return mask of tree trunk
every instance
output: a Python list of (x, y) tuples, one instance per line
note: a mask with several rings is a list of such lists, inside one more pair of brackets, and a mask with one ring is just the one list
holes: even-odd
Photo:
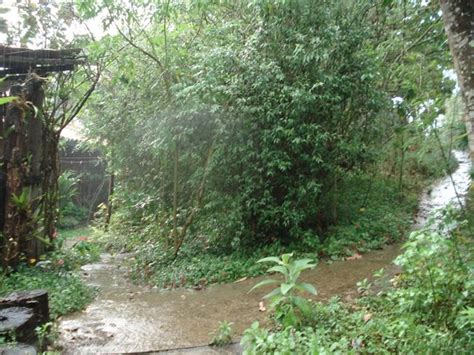
[[(25, 176), (26, 174), (24, 162), (26, 155), (25, 110), (21, 102), (9, 104), (7, 110), (4, 121), (3, 154), (3, 163), (5, 174), (5, 184), (2, 204), (4, 205), (3, 226), (2, 233), (4, 237), (4, 243), (2, 253), (2, 262), (4, 267), (9, 266), (15, 267), (19, 258), (21, 238), (25, 234), (26, 220), (26, 211), (23, 207), (13, 201), (14, 196), (18, 197), (22, 194), (25, 182)], [(12, 95), (17, 95), (21, 94), (22, 86), (16, 86), (11, 88)]]
[[(42, 185), (44, 174), (42, 167), (42, 163), (45, 149), (44, 145), (45, 127), (43, 121), (43, 103), (45, 95), (43, 87), (44, 79), (34, 74), (30, 74), (27, 78), (24, 89), (25, 95), (35, 108), (30, 110), (29, 119), (25, 122), (26, 140), (26, 150), (28, 165), (27, 174), (25, 184), (29, 192), (29, 199), (30, 225), (33, 232), (37, 231), (39, 219), (31, 217), (38, 214), (41, 204), (42, 192)], [(44, 244), (32, 236), (25, 240), (25, 254), (36, 259), (45, 252)]]
[(41, 115), (44, 96), (43, 86), (44, 80), (33, 73), (28, 76), (24, 84), (11, 87), (11, 94), (19, 97), (17, 101), (8, 105), (4, 119), (2, 132), (3, 168), (2, 190), (0, 203), (2, 207), (2, 232), (4, 239), (1, 252), (3, 265), (15, 267), (21, 254), (29, 258), (37, 259), (44, 251), (44, 246), (37, 237), (38, 223), (37, 214), (39, 210), (44, 172), (41, 166), (44, 154), (43, 146), (44, 126)]
[(470, 156), (474, 161), (474, 1), (470, 0), (440, 0), (441, 7), (443, 14), (445, 29), (447, 34), (450, 47), (461, 93), (465, 106), (465, 120), (469, 144)]
[(115, 178), (114, 172), (110, 174), (108, 190), (107, 205), (107, 213), (105, 223), (105, 227), (106, 231), (107, 231), (110, 224), (112, 214), (113, 204), (112, 200), (114, 192)]
[(178, 180), (179, 158), (179, 148), (178, 143), (176, 143), (175, 150), (174, 158), (173, 181), (173, 226), (172, 237), (174, 241), (175, 249), (175, 255), (179, 251), (179, 247), (178, 230), (178, 221), (177, 223), (178, 215), (177, 209), (178, 207)]
[(44, 140), (42, 168), (44, 174), (42, 182), (42, 199), (41, 204), (44, 232), (44, 236), (51, 240), (55, 237), (55, 225), (57, 217), (58, 185), (58, 180), (60, 171), (59, 166), (59, 157), (58, 152), (59, 138), (59, 134), (48, 131), (45, 134)]

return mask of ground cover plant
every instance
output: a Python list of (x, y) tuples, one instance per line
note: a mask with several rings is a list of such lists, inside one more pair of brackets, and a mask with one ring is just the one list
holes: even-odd
[[(83, 309), (94, 297), (95, 291), (84, 284), (77, 272), (80, 266), (99, 260), (99, 249), (89, 238), (91, 230), (87, 227), (75, 230), (60, 231), (55, 240), (55, 250), (45, 255), (39, 260), (32, 259), (24, 260), (16, 270), (6, 270), (0, 269), (0, 297), (6, 296), (15, 291), (38, 289), (48, 290), (50, 306), (50, 313), (52, 320), (69, 313)], [(65, 248), (64, 243), (68, 240), (74, 239), (73, 243)]]
[(33, 267), (23, 266), (18, 271), (7, 276), (0, 275), (0, 297), (5, 296), (15, 291), (38, 289), (45, 289), (48, 291), (50, 306), (51, 317), (53, 320), (63, 315), (83, 309), (93, 298), (94, 291), (85, 285), (78, 275), (66, 271), (52, 270), (45, 270), (40, 267)]
[(401, 199), (398, 193), (397, 184), (388, 180), (384, 182), (364, 176), (353, 178), (346, 183), (342, 181), (339, 188), (341, 192), (338, 196), (338, 224), (330, 227), (319, 236), (310, 233), (301, 241), (286, 243), (276, 240), (270, 244), (252, 248), (224, 246), (219, 242), (215, 244), (204, 235), (191, 240), (183, 246), (178, 257), (168, 250), (162, 240), (156, 238), (157, 231), (153, 225), (144, 228), (140, 225), (133, 226), (121, 223), (112, 224), (107, 234), (99, 232), (97, 242), (110, 251), (116, 252), (125, 251), (135, 251), (135, 257), (130, 275), (135, 281), (150, 283), (160, 287), (171, 288), (183, 286), (190, 287), (234, 281), (243, 277), (250, 277), (264, 274), (267, 268), (263, 265), (255, 264), (257, 260), (269, 255), (276, 255), (293, 252), (297, 257), (321, 258), (326, 261), (340, 259), (358, 253), (363, 253), (401, 240), (410, 226), (417, 204), (418, 185), (411, 193), (407, 191)]
[[(458, 212), (447, 210), (444, 223), (436, 230), (428, 228), (412, 233), (404, 246), (404, 251), (394, 262), (402, 267), (403, 273), (393, 280), (393, 288), (385, 288), (377, 294), (367, 295), (350, 304), (335, 298), (326, 304), (320, 303), (312, 303), (310, 311), (300, 315), (298, 321), (290, 325), (278, 321), (282, 317), (276, 317), (274, 329), (263, 329), (257, 322), (245, 331), (242, 341), (246, 354), (333, 353), (470, 353), (474, 347), (473, 339), (474, 321), (472, 310), (474, 306), (472, 268), (472, 243), (471, 232), (464, 221), (457, 216), (454, 223), (453, 214)], [(370, 284), (365, 284), (364, 292), (370, 291)]]

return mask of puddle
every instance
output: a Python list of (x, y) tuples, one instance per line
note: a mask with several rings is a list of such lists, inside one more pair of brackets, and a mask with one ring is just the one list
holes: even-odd
[[(200, 291), (182, 289), (167, 291), (160, 291), (130, 284), (126, 277), (127, 270), (125, 266), (130, 255), (122, 255), (115, 257), (104, 253), (99, 264), (86, 265), (82, 268), (83, 278), (90, 284), (100, 288), (100, 293), (95, 301), (82, 312), (63, 317), (59, 322), (60, 332), (60, 343), (64, 348), (64, 353), (76, 354), (105, 353), (146, 352), (207, 345), (211, 337), (209, 333), (216, 329), (219, 321), (225, 320), (233, 323), (234, 334), (239, 335), (255, 320), (264, 321), (266, 314), (259, 311), (259, 302), (269, 289), (262, 288), (248, 295), (248, 290), (262, 278), (249, 279), (239, 282), (212, 286)], [(326, 300), (335, 295), (350, 299), (356, 296), (356, 283), (382, 268), (388, 268), (390, 273), (397, 272), (391, 262), (400, 252), (399, 245), (390, 245), (381, 250), (369, 252), (360, 259), (348, 261), (337, 261), (330, 264), (322, 263), (314, 270), (304, 274), (303, 279), (314, 284), (318, 290), (317, 300)], [(452, 186), (451, 178), (447, 177), (434, 184), (431, 190), (423, 193), (418, 216), (414, 225), (422, 225), (431, 211), (444, 206), (449, 202), (457, 202), (456, 194)], [(466, 153), (454, 152), (460, 162), (458, 170), (453, 174), (457, 192), (462, 202), (469, 186), (469, 176), (470, 162)], [(209, 348), (175, 351), (172, 353), (216, 353)]]

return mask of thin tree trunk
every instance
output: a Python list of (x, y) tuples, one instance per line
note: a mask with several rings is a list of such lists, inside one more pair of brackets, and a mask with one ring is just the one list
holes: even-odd
[(470, 155), (474, 161), (474, 1), (470, 0), (440, 0), (441, 7), (443, 14), (444, 23), (455, 68), (461, 93), (465, 106), (465, 122), (468, 136)]
[(179, 249), (179, 243), (177, 227), (177, 216), (178, 194), (178, 180), (179, 158), (179, 147), (177, 142), (175, 148), (174, 161), (173, 184), (173, 230), (172, 235), (175, 245), (175, 255)]
[(42, 196), (43, 196), (41, 205), (44, 230), (44, 236), (51, 240), (55, 237), (55, 224), (57, 217), (58, 185), (58, 180), (60, 171), (59, 164), (58, 148), (59, 140), (59, 135), (51, 132), (47, 132), (44, 143), (45, 145), (45, 151), (43, 161), (43, 170), (45, 174), (43, 178)]
[(175, 247), (175, 251), (174, 256), (176, 257), (184, 241), (188, 229), (192, 224), (197, 213), (202, 203), (206, 181), (207, 181), (207, 176), (209, 164), (214, 152), (214, 142), (212, 142), (209, 148), (207, 156), (204, 165), (204, 170), (201, 182), (196, 193), (195, 201), (191, 201), (191, 204), (194, 204), (179, 234), (177, 234)]
[(114, 191), (115, 177), (114, 173), (111, 173), (109, 181), (108, 195), (107, 208), (107, 214), (105, 224), (105, 228), (107, 232), (110, 223), (112, 212), (113, 205), (112, 200), (113, 195)]
[(404, 167), (405, 153), (405, 149), (404, 144), (405, 146), (404, 137), (404, 132), (402, 132), (401, 135), (401, 149), (400, 156), (399, 175), (399, 179), (398, 186), (400, 198), (402, 196), (403, 192), (403, 181)]
[(334, 179), (334, 183), (333, 202), (332, 210), (333, 218), (333, 222), (335, 226), (338, 222), (338, 181), (337, 172), (335, 172)]

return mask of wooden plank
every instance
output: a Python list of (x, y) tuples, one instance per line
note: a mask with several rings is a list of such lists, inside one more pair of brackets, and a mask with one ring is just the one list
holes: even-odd
[(44, 74), (52, 72), (71, 71), (75, 69), (75, 65), (69, 64), (65, 64), (63, 65), (37, 66), (30, 66), (24, 65), (19, 67), (11, 68), (2, 68), (0, 65), (0, 78), (6, 75), (17, 74), (26, 74), (31, 71), (33, 71), (39, 74)]
[(78, 48), (66, 49), (58, 50), (44, 49), (40, 49), (36, 50), (24, 48), (16, 47), (9, 47), (4, 45), (0, 45), (0, 53), (3, 55), (12, 55), (26, 57), (51, 58), (74, 58), (78, 56), (82, 50)]
[(0, 66), (7, 68), (14, 67), (19, 64), (22, 65), (32, 65), (36, 66), (41, 65), (73, 65), (83, 63), (83, 60), (77, 59), (55, 58), (30, 57), (14, 56), (8, 56), (0, 55)]

